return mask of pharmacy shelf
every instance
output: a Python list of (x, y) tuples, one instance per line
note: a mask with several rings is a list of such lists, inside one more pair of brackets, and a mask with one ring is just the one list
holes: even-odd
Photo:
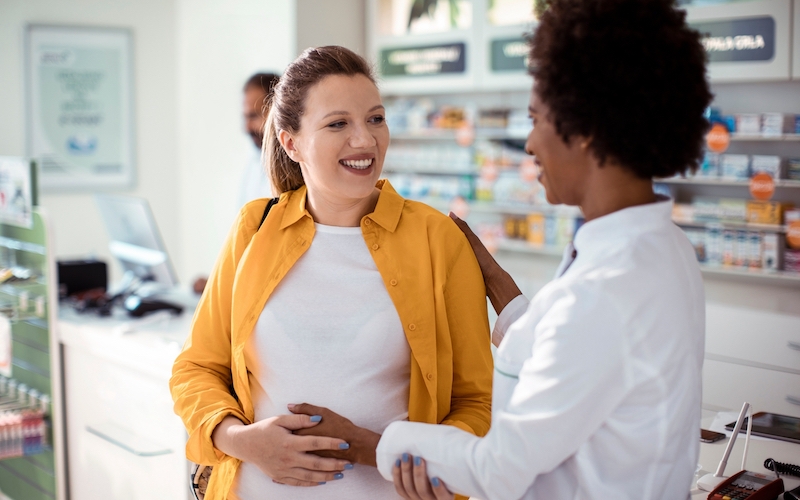
[(383, 172), (389, 174), (429, 175), (440, 176), (477, 176), (481, 173), (475, 169), (458, 169), (436, 168), (414, 168), (416, 169), (401, 167), (385, 166)]
[(786, 226), (780, 225), (737, 222), (707, 221), (694, 221), (690, 222), (686, 221), (674, 221), (677, 226), (684, 227), (711, 228), (716, 228), (737, 230), (758, 231), (777, 233), (786, 233)]
[(733, 133), (730, 138), (731, 141), (753, 142), (760, 141), (800, 141), (800, 134), (765, 135), (747, 134), (741, 134)]
[[(690, 178), (677, 178), (657, 179), (653, 182), (668, 184), (688, 184), (708, 186), (722, 186), (749, 187), (749, 180), (732, 180), (717, 178), (692, 177)], [(800, 180), (790, 180), (781, 179), (774, 181), (777, 188), (800, 188)]]
[[(453, 129), (436, 129), (430, 128), (412, 132), (403, 132), (391, 133), (391, 139), (395, 140), (412, 141), (456, 141), (457, 132)], [(509, 132), (504, 129), (475, 129), (475, 139), (502, 140), (527, 140), (527, 133), (517, 132)]]
[[(521, 215), (526, 215), (536, 213), (559, 215), (570, 217), (577, 217), (581, 216), (580, 210), (576, 207), (570, 207), (562, 205), (556, 206), (547, 206), (523, 204), (512, 204), (508, 203), (504, 204), (488, 201), (465, 200), (471, 213), (496, 214)], [(422, 202), (446, 213), (450, 208), (452, 201), (440, 198), (408, 198)]]
[(708, 277), (731, 279), (739, 281), (741, 280), (766, 284), (787, 286), (800, 287), (800, 273), (796, 272), (782, 271), (767, 271), (760, 269), (740, 269), (714, 266), (704, 265), (701, 264), (701, 270), (704, 275)]
[(559, 257), (559, 258), (563, 256), (563, 248), (548, 246), (535, 246), (525, 241), (504, 239), (497, 242), (497, 249), (500, 251), (505, 251), (545, 256)]

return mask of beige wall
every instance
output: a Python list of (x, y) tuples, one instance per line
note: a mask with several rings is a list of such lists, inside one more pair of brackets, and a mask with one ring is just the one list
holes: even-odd
[(365, 18), (366, 0), (296, 0), (297, 6), (297, 48), (298, 54), (308, 47), (328, 45), (340, 45), (348, 48), (364, 56), (367, 55), (365, 27)]
[[(265, 70), (280, 72), (295, 55), (295, 0), (107, 0), (0, 0), (0, 155), (25, 156), (24, 78), (22, 56), (25, 24), (30, 23), (122, 27), (132, 30), (134, 43), (136, 182), (133, 188), (118, 192), (148, 198), (166, 245), (184, 284), (199, 274), (207, 274), (236, 215), (241, 174), (252, 143), (242, 131), (241, 106), (241, 86), (252, 73)], [(40, 201), (52, 217), (58, 257), (80, 257), (95, 254), (112, 264), (112, 281), (120, 278), (116, 264), (107, 251), (108, 239), (91, 192), (43, 193)]]
[[(176, 101), (176, 11), (174, 2), (159, 0), (118, 0), (101, 2), (94, 0), (1, 0), (0, 5), (0, 155), (25, 156), (25, 136), (23, 58), (24, 26), (28, 23), (123, 27), (133, 31), (136, 158), (136, 186), (124, 193), (145, 197), (150, 200), (168, 249), (173, 256), (180, 255), (182, 247), (179, 235), (179, 201), (174, 195), (180, 178), (175, 167), (178, 159)], [(90, 192), (42, 193), (41, 202), (52, 218), (58, 256), (84, 256), (93, 252), (109, 260), (107, 237), (93, 198)]]

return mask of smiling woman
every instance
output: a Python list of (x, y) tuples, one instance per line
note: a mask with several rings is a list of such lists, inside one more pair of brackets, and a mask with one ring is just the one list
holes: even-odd
[[(189, 434), (187, 456), (198, 464), (215, 465), (206, 500), (273, 498), (357, 499), (398, 498), (392, 483), (385, 481), (375, 468), (375, 450), (380, 434), (390, 423), (402, 420), (450, 425), (475, 435), (485, 435), (490, 425), (492, 363), (483, 277), (469, 243), (452, 220), (428, 206), (402, 199), (386, 181), (379, 180), (390, 136), (378, 90), (365, 60), (342, 46), (307, 49), (286, 71), (275, 88), (265, 131), (265, 158), (280, 198), (261, 225), (267, 199), (252, 201), (242, 209), (199, 304), (189, 341), (176, 361), (171, 385), (176, 411), (183, 419)], [(312, 415), (290, 414), (290, 405), (304, 401), (324, 407)]]

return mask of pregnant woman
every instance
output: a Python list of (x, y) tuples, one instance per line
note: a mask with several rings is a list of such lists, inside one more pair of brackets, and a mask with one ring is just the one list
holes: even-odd
[[(274, 186), (282, 193), (262, 224), (267, 200), (256, 200), (244, 206), (220, 255), (197, 310), (189, 339), (174, 365), (171, 387), (176, 409), (188, 430), (187, 457), (195, 462), (215, 466), (205, 499), (397, 499), (395, 488), (374, 469), (377, 438), (390, 423), (403, 420), (449, 425), (482, 437), (489, 430), (492, 369), (484, 280), (469, 243), (453, 221), (428, 206), (403, 199), (380, 176), (389, 140), (384, 108), (367, 62), (342, 46), (309, 49), (289, 66), (274, 91), (266, 127), (264, 149)], [(369, 430), (374, 443), (358, 443), (312, 435), (322, 417), (290, 414), (288, 405), (302, 400), (316, 403), (348, 417), (356, 425)]]

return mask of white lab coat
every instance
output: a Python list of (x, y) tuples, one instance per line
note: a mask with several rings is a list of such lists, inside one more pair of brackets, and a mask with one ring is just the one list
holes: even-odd
[[(703, 283), (694, 252), (684, 233), (671, 222), (671, 201), (663, 199), (656, 203), (628, 208), (588, 222), (577, 232), (574, 244), (578, 255), (564, 273), (537, 293), (522, 315), (509, 329), (498, 350), (495, 362), (492, 428), (484, 439), (452, 427), (403, 422), (392, 423), (385, 431), (378, 446), (378, 468), (388, 481), (396, 459), (404, 452), (427, 459), (430, 477), (440, 477), (452, 491), (483, 499), (563, 499), (630, 500), (687, 498), (698, 458), (705, 315)], [(499, 325), (526, 303), (520, 296), (500, 315)]]

